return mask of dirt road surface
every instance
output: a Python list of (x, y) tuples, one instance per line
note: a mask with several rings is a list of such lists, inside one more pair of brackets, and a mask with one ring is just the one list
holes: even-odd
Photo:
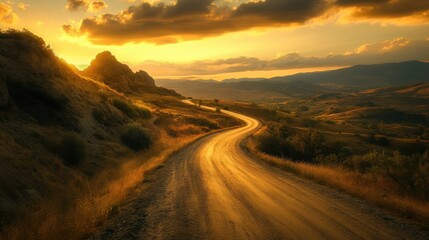
[(259, 124), (257, 120), (235, 113), (224, 111), (242, 120), (245, 126), (212, 134), (200, 139), (171, 157), (163, 166), (149, 176), (145, 180), (118, 209), (107, 222), (103, 224), (91, 239), (264, 239), (429, 239), (429, 233), (416, 225), (333, 189), (299, 178), (292, 174), (286, 173), (253, 159), (239, 147), (239, 143), (258, 128)]

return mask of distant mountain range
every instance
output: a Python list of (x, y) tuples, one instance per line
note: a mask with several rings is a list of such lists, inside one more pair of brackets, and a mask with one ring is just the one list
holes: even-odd
[(348, 91), (359, 91), (367, 89), (393, 87), (407, 86), (425, 82), (429, 82), (429, 63), (417, 61), (408, 61), (408, 62), (371, 65), (358, 65), (341, 69), (321, 72), (303, 73), (288, 76), (278, 77), (267, 79), (256, 78), (228, 79), (220, 82), (200, 80), (172, 80), (164, 79), (156, 80), (157, 84), (163, 87), (175, 90), (184, 95), (199, 98), (218, 98), (232, 100), (267, 100), (267, 98), (288, 97), (306, 97), (319, 94)]

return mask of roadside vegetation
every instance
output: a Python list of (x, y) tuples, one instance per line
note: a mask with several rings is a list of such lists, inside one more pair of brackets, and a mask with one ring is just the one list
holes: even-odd
[[(379, 174), (375, 171), (362, 173), (362, 172), (339, 166), (317, 164), (295, 161), (266, 154), (259, 150), (252, 138), (251, 139), (244, 145), (247, 150), (260, 159), (272, 165), (281, 169), (315, 181), (324, 184), (331, 186), (352, 195), (366, 200), (380, 207), (385, 208), (397, 213), (402, 216), (418, 221), (426, 227), (429, 220), (429, 204), (427, 200), (427, 182), (419, 182), (420, 187), (416, 188), (412, 181), (413, 177), (406, 176), (410, 169), (403, 171), (399, 168), (395, 169), (403, 179), (405, 185), (401, 185), (401, 183), (394, 180), (390, 174), (385, 175)], [(419, 176), (418, 180), (423, 180), (428, 178)], [(393, 162), (399, 159), (392, 158)], [(406, 186), (412, 186), (410, 189)], [(428, 167), (425, 163), (424, 167)]]
[[(382, 151), (373, 150), (368, 153), (360, 155), (353, 154), (352, 148), (347, 147), (347, 143), (330, 143), (326, 141), (321, 133), (314, 129), (310, 128), (308, 130), (300, 132), (295, 132), (284, 122), (278, 123), (274, 122), (270, 122), (264, 131), (254, 135), (255, 148), (264, 153), (277, 157), (283, 158), (293, 162), (320, 165), (342, 169), (348, 171), (353, 171), (363, 175), (373, 175), (385, 179), (389, 184), (391, 189), (395, 189), (396, 194), (425, 201), (429, 200), (429, 156), (428, 150), (422, 154), (418, 153), (411, 155), (403, 155), (397, 151), (390, 153)], [(385, 187), (379, 191), (385, 191)]]
[[(250, 137), (244, 145), (247, 150), (259, 158), (279, 168), (339, 189), (345, 192), (369, 201), (381, 207), (389, 209), (403, 216), (417, 220), (427, 226), (429, 221), (429, 144), (424, 139), (426, 123), (420, 119), (418, 124), (397, 117), (395, 121), (388, 122), (384, 117), (384, 122), (379, 122), (379, 114), (374, 114), (376, 121), (366, 115), (355, 115), (354, 121), (345, 121), (334, 118), (328, 118), (325, 111), (349, 111), (347, 105), (327, 107), (325, 103), (296, 99), (287, 107), (283, 104), (257, 104), (222, 101), (217, 102), (209, 101), (205, 103), (243, 113), (255, 117), (263, 122), (264, 127)], [(401, 115), (414, 116), (402, 109), (405, 113)], [(375, 106), (369, 103), (364, 106)], [(397, 111), (389, 111), (398, 115)], [(417, 127), (416, 131), (410, 130)]]

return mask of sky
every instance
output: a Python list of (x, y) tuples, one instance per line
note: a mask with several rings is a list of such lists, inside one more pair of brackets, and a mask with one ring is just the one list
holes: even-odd
[(133, 70), (144, 70), (156, 78), (217, 79), (248, 77), (270, 77), (310, 71), (330, 69), (359, 64), (371, 64), (414, 60), (429, 61), (429, 0), (54, 0), (0, 0), (0, 28), (4, 30), (10, 28), (20, 29), (25, 28), (44, 38), (58, 56), (80, 68), (88, 66), (97, 53), (109, 50), (121, 61), (129, 64)]

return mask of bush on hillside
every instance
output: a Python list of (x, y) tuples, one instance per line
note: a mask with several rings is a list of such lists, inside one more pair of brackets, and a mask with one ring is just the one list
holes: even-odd
[(287, 122), (283, 121), (284, 122), (271, 122), (267, 124), (267, 130), (263, 133), (257, 136), (256, 137), (258, 148), (262, 151), (269, 154), (282, 157), (287, 157), (293, 160), (311, 162), (315, 161), (316, 156), (321, 153), (324, 149), (323, 145), (324, 141), (324, 136), (316, 130), (311, 128), (303, 132), (290, 128)]
[(113, 105), (123, 113), (127, 116), (132, 119), (141, 118), (147, 119), (151, 117), (151, 112), (147, 109), (137, 107), (131, 103), (128, 102), (120, 99), (114, 99), (112, 102)]
[(208, 120), (204, 118), (200, 118), (188, 117), (187, 119), (186, 117), (184, 122), (189, 124), (206, 127), (210, 129), (218, 129), (220, 128), (218, 124), (212, 121)]
[(307, 106), (299, 106), (296, 111), (299, 112), (304, 112), (309, 111), (309, 107)]
[(70, 166), (76, 166), (80, 164), (83, 160), (85, 160), (87, 154), (86, 143), (81, 137), (74, 133), (68, 133), (63, 136), (57, 148), (58, 153), (63, 160), (65, 165)]
[(147, 131), (140, 127), (136, 126), (130, 126), (126, 128), (126, 130), (122, 133), (121, 138), (121, 140), (126, 146), (135, 151), (137, 151), (142, 150), (147, 148), (152, 144), (152, 140), (150, 135)]
[(121, 125), (125, 123), (126, 121), (124, 116), (120, 111), (113, 107), (108, 104), (100, 104), (93, 108), (92, 114), (93, 118), (99, 123), (106, 127), (112, 127)]

